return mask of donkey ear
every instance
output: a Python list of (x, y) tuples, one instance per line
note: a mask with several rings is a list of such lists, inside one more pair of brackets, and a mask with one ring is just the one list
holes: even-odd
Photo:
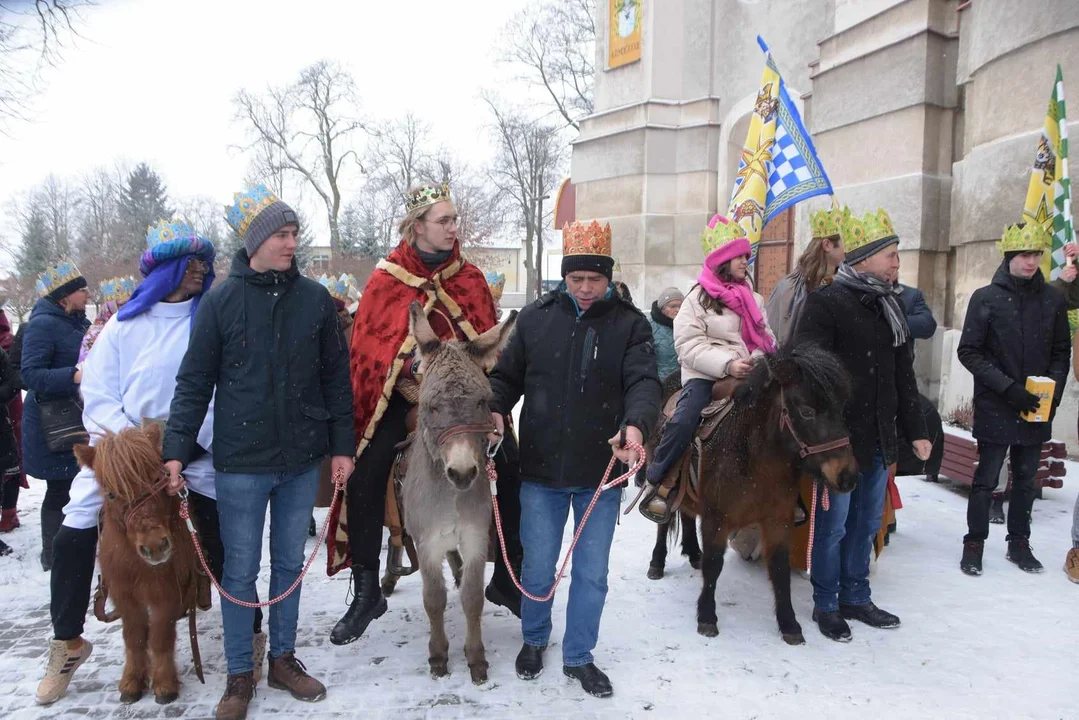
[(73, 448), (73, 452), (76, 459), (80, 466), (87, 468), (92, 470), (96, 454), (94, 447), (84, 444), (75, 444)]
[(417, 301), (412, 301), (409, 306), (410, 326), (410, 332), (417, 344), (421, 357), (433, 355), (441, 347), (441, 342), (423, 313), (421, 304)]
[(493, 327), (468, 344), (469, 351), (474, 360), (482, 367), (485, 373), (490, 372), (496, 364), (499, 354), (506, 343), (515, 324), (518, 312), (514, 309), (504, 321)]

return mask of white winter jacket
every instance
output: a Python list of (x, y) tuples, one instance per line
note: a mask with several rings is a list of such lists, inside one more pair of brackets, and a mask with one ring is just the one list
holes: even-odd
[[(142, 314), (123, 322), (115, 316), (105, 324), (86, 359), (80, 388), (84, 403), (83, 420), (94, 444), (95, 435), (107, 430), (114, 432), (141, 425), (144, 419), (167, 419), (175, 387), (175, 378), (189, 342), (192, 300), (178, 303), (158, 303)], [(92, 471), (82, 467), (73, 482), (63, 524), (71, 528), (82, 529), (95, 527), (102, 504), (100, 489)], [(184, 469), (183, 475), (191, 490), (212, 498), (216, 497), (211, 454), (207, 453)], [(213, 405), (212, 401), (198, 435), (198, 444), (209, 451), (212, 445)]]
[[(719, 313), (705, 310), (701, 304), (700, 293), (704, 291), (696, 285), (686, 296), (675, 319), (673, 328), (675, 347), (681, 367), (681, 379), (683, 384), (692, 379), (718, 380), (727, 376), (729, 363), (733, 360), (763, 355), (763, 350), (759, 349), (750, 354), (741, 335), (741, 317), (729, 308), (724, 307)], [(763, 298), (754, 291), (753, 296), (767, 324)], [(770, 328), (767, 333), (772, 336)]]

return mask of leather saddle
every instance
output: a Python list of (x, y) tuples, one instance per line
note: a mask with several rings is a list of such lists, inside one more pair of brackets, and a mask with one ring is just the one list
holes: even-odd
[[(711, 437), (721, 422), (729, 413), (733, 406), (733, 393), (741, 382), (735, 378), (727, 377), (715, 382), (712, 389), (711, 402), (704, 409), (701, 414), (701, 423), (697, 433), (702, 442), (707, 442)], [(673, 417), (680, 393), (673, 393), (663, 406), (663, 414), (666, 421), (670, 421)]]

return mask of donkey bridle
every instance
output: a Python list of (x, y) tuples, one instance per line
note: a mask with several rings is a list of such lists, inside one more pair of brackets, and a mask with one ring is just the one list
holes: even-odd
[(785, 401), (785, 396), (781, 388), (780, 430), (787, 429), (799, 447), (799, 455), (803, 459), (811, 455), (823, 453), (845, 447), (850, 446), (849, 436), (844, 436), (828, 442), (816, 445), (809, 445), (800, 438), (792, 423), (789, 410)]
[(437, 446), (442, 446), (445, 442), (451, 438), (462, 435), (472, 435), (476, 434), (485, 435), (493, 432), (500, 435), (499, 439), (497, 443), (492, 443), (487, 452), (489, 458), (493, 458), (501, 445), (502, 441), (501, 433), (498, 433), (496, 426), (491, 423), (465, 423), (452, 426), (439, 435), (437, 442)]
[[(126, 527), (130, 523), (130, 519), (136, 511), (168, 486), (169, 478), (166, 476), (151, 488), (151, 489), (144, 493), (131, 503), (123, 514), (123, 526)], [(110, 496), (110, 500), (116, 499)]]

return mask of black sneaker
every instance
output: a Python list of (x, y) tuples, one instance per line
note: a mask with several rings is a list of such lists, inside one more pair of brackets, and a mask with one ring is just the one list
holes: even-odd
[(538, 677), (543, 671), (543, 654), (547, 646), (535, 646), (524, 643), (515, 661), (515, 667), (517, 676), (523, 680), (532, 680)]
[(978, 576), (982, 574), (982, 563), (984, 543), (980, 541), (965, 541), (960, 566), (962, 572), (971, 576)]
[(851, 642), (852, 636), (849, 626), (842, 616), (839, 611), (834, 611), (824, 612), (814, 609), (812, 616), (812, 620), (817, 623), (822, 634), (829, 639), (839, 642)]
[(1028, 539), (1024, 538), (1017, 538), (1008, 540), (1008, 546), (1007, 559), (1015, 564), (1022, 570), (1029, 573), (1041, 573), (1044, 569), (1043, 565), (1033, 556)]
[(613, 689), (608, 676), (604, 673), (592, 662), (584, 665), (572, 667), (563, 666), (563, 672), (566, 677), (578, 680), (585, 691), (594, 697), (605, 698), (613, 695)]
[(848, 605), (840, 604), (840, 613), (846, 620), (856, 620), (872, 627), (880, 629), (892, 629), (900, 626), (900, 619), (895, 615), (877, 607), (871, 601), (863, 605)]

